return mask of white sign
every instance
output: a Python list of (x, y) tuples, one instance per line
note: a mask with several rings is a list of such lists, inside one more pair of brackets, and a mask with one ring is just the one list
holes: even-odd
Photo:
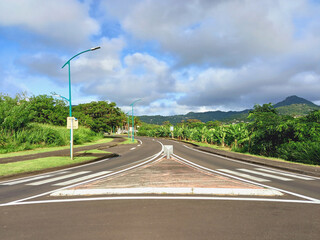
[(171, 132), (175, 129), (174, 128), (173, 126), (170, 126), (170, 130)]
[(173, 145), (164, 145), (164, 154), (166, 155), (167, 159), (171, 159), (170, 158), (173, 153)]
[(71, 129), (71, 124), (72, 126), (73, 129), (78, 129), (78, 119), (77, 119), (73, 117), (67, 117), (67, 129)]

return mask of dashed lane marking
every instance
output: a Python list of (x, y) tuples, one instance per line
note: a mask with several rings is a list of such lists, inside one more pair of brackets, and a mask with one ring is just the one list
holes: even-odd
[(1, 185), (15, 185), (17, 184), (29, 182), (45, 178), (48, 178), (54, 176), (63, 174), (68, 173), (70, 172), (66, 171), (64, 172), (59, 172), (57, 173), (44, 175), (33, 177), (26, 179), (19, 180), (10, 182), (8, 182), (0, 184)]
[(60, 177), (52, 178), (45, 180), (32, 183), (26, 184), (27, 185), (35, 186), (44, 184), (53, 182), (58, 181), (62, 179), (70, 178), (76, 176), (88, 173), (90, 173), (90, 171), (80, 171), (82, 172), (78, 172), (66, 175)]
[(315, 180), (315, 179), (308, 177), (301, 176), (294, 174), (286, 173), (273, 170), (266, 169), (262, 168), (254, 168), (257, 170), (266, 172), (270, 173), (277, 174), (290, 177), (304, 180)]
[(226, 169), (218, 169), (216, 170), (220, 171), (234, 175), (242, 177), (253, 180), (259, 182), (268, 182), (270, 181), (262, 178), (256, 177), (246, 174), (230, 170)]
[(112, 171), (104, 171), (100, 172), (97, 173), (93, 174), (92, 174), (82, 177), (67, 181), (55, 184), (52, 185), (54, 186), (64, 186), (68, 185), (82, 181), (96, 177), (106, 174), (110, 173)]
[(276, 179), (284, 181), (294, 181), (291, 179), (287, 178), (274, 175), (271, 174), (263, 173), (257, 171), (246, 169), (236, 169), (238, 170), (254, 174), (263, 176)]

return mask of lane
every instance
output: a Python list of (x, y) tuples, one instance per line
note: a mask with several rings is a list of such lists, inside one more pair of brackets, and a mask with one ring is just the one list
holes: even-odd
[[(194, 149), (189, 145), (179, 142), (166, 139), (159, 140), (165, 145), (174, 145), (174, 153), (179, 156), (204, 167), (225, 173), (228, 171), (233, 171), (228, 174), (240, 177), (240, 174), (246, 174), (247, 178), (243, 175), (243, 179), (251, 179), (253, 181), (260, 182), (251, 178), (260, 178), (260, 181), (268, 180), (264, 184), (277, 188), (296, 193), (316, 199), (320, 199), (320, 194), (319, 190), (320, 184), (320, 179), (310, 176), (304, 176), (302, 175), (270, 168), (235, 160)], [(267, 171), (262, 171), (261, 169), (265, 169)], [(269, 176), (265, 175), (269, 173)]]
[[(146, 138), (141, 138), (138, 144), (119, 145), (115, 147), (107, 149), (107, 151), (111, 151), (118, 154), (120, 157), (111, 158), (88, 164), (61, 170), (33, 176), (8, 181), (0, 182), (0, 204), (26, 198), (51, 191), (65, 185), (59, 185), (59, 183), (71, 181), (71, 184), (79, 182), (79, 178), (91, 179), (90, 175), (94, 179), (96, 174), (98, 176), (103, 176), (109, 173), (118, 171), (140, 163), (159, 152), (162, 148), (161, 144), (152, 139)], [(133, 146), (137, 146), (135, 150), (130, 150)]]
[(276, 239), (287, 240), (299, 240), (303, 239), (318, 240), (320, 233), (320, 210), (319, 206), (309, 204), (266, 202), (232, 201), (226, 200), (177, 200), (167, 199), (112, 200), (96, 201), (42, 204), (32, 205), (8, 206), (0, 208), (0, 212), (4, 217), (0, 217), (1, 239), (11, 240), (22, 239), (26, 240), (43, 239), (59, 240), (64, 239), (72, 240), (87, 239), (103, 240), (108, 239), (135, 239), (140, 240), (159, 239), (178, 240), (176, 239), (191, 240), (223, 239), (264, 240)]

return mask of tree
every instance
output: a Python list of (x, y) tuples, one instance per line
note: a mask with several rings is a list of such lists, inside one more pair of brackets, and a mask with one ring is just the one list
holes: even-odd
[(63, 126), (66, 125), (66, 119), (68, 116), (68, 108), (65, 100), (56, 99), (51, 96), (45, 95), (37, 95), (39, 96), (34, 96), (30, 97), (31, 111), (33, 111), (33, 120), (34, 122), (50, 124)]
[(122, 111), (118, 108), (114, 102), (109, 103), (105, 101), (100, 101), (94, 102), (84, 104), (80, 104), (74, 107), (74, 116), (78, 116), (80, 124), (82, 122), (90, 127), (93, 131), (98, 132), (108, 132), (117, 127), (122, 126), (126, 119), (126, 118)]
[(25, 94), (19, 95), (21, 94), (17, 94), (15, 98), (11, 98), (10, 96), (1, 94), (0, 97), (0, 123), (1, 129), (11, 131), (12, 133), (20, 129), (22, 129), (26, 127), (31, 121), (33, 116), (33, 112), (31, 110), (31, 106), (29, 101)]

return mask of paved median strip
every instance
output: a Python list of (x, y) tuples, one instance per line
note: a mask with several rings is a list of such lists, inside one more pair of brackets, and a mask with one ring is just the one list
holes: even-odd
[[(116, 176), (99, 179), (99, 181), (90, 182), (90, 184), (84, 184), (71, 188), (62, 189), (58, 191), (51, 193), (51, 196), (78, 196), (101, 195), (122, 195), (145, 194), (190, 195), (207, 195), (230, 196), (283, 196), (282, 192), (272, 189), (266, 189), (266, 188), (243, 182), (196, 168), (182, 162), (174, 158), (169, 159), (163, 158), (156, 161)], [(260, 178), (256, 178), (261, 181), (268, 181)]]
[(99, 195), (106, 195), (139, 194), (168, 194), (201, 195), (214, 195), (245, 196), (282, 196), (283, 194), (279, 191), (268, 189), (248, 189), (226, 188), (119, 188), (117, 189), (84, 189), (64, 190), (52, 193), (51, 196), (76, 196)]

